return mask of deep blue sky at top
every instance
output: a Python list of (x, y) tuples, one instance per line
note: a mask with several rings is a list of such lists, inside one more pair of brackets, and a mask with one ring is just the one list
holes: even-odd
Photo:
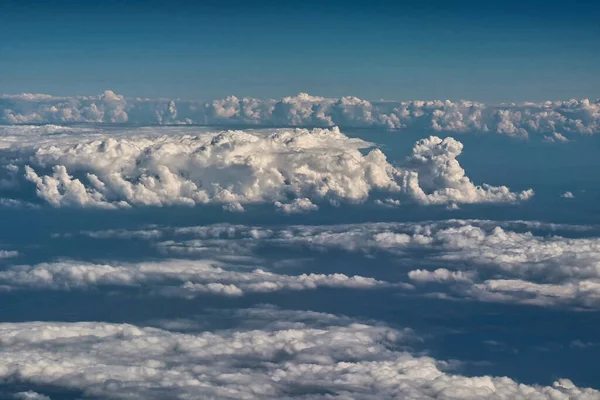
[(0, 0), (0, 93), (34, 92), (59, 95), (96, 94), (108, 88), (130, 97), (163, 97), (189, 99), (211, 99), (230, 95), (261, 97), (279, 97), (303, 92), (330, 97), (353, 95), (368, 99), (469, 99), (492, 103), (512, 101), (600, 97), (600, 3), (592, 1), (429, 1), (424, 4), (416, 1), (370, 0), (232, 1)]

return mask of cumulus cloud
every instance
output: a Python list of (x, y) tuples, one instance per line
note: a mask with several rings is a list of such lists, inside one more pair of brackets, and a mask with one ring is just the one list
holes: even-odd
[[(456, 229), (442, 230), (430, 236), (430, 246), (443, 250), (434, 258), (441, 261), (460, 262), (470, 262), (478, 269), (488, 274), (500, 275), (503, 279), (487, 279), (479, 282), (467, 271), (457, 271), (451, 272), (446, 270), (426, 271), (416, 270), (409, 272), (409, 279), (422, 282), (442, 282), (450, 284), (457, 293), (482, 300), (510, 302), (539, 305), (564, 305), (577, 307), (600, 308), (600, 238), (586, 238), (570, 239), (562, 237), (536, 237), (529, 233), (508, 232), (499, 227), (494, 228), (491, 232), (474, 227), (461, 227)], [(456, 283), (472, 285), (454, 285)]]
[(41, 394), (33, 391), (26, 391), (24, 392), (19, 392), (14, 394), (13, 398), (19, 400), (51, 400), (50, 397)]
[(533, 196), (533, 190), (528, 190), (517, 193), (512, 193), (507, 186), (496, 187), (485, 184), (481, 186), (474, 185), (456, 159), (461, 153), (464, 145), (452, 138), (441, 139), (437, 137), (431, 137), (417, 142), (413, 150), (412, 156), (407, 163), (408, 169), (402, 172), (402, 190), (421, 203), (428, 204), (482, 203), (489, 202), (515, 202), (521, 200), (526, 200)]
[[(164, 398), (165, 394), (174, 399), (205, 398), (286, 398), (290, 397), (329, 398), (333, 397), (363, 399), (389, 398), (442, 399), (488, 399), (509, 398), (517, 400), (540, 399), (596, 399), (600, 394), (597, 390), (576, 387), (569, 379), (559, 379), (551, 386), (524, 385), (504, 377), (467, 377), (447, 372), (448, 364), (429, 357), (414, 356), (397, 348), (407, 337), (405, 333), (385, 327), (329, 316), (311, 315), (286, 326), (264, 325), (260, 328), (190, 333), (180, 333), (157, 328), (95, 322), (61, 323), (37, 322), (0, 324), (0, 358), (0, 379), (11, 379), (23, 384), (50, 385), (82, 391), (84, 395), (104, 398), (149, 400)], [(316, 325), (312, 323), (316, 318), (322, 321)]]
[(39, 197), (55, 207), (94, 207), (111, 209), (135, 206), (151, 206), (219, 204), (229, 211), (243, 211), (247, 204), (272, 203), (284, 213), (316, 211), (319, 202), (341, 203), (362, 203), (373, 193), (387, 193), (386, 205), (400, 202), (396, 197), (421, 204), (476, 203), (512, 203), (529, 199), (534, 191), (511, 192), (506, 186), (475, 185), (466, 175), (457, 160), (463, 148), (461, 143), (451, 138), (442, 139), (433, 136), (417, 142), (410, 157), (399, 166), (392, 165), (381, 150), (362, 140), (345, 136), (339, 129), (320, 129), (316, 128), (210, 132), (196, 131), (186, 134), (157, 130), (131, 130), (115, 137), (107, 131), (103, 137), (97, 132), (40, 136), (38, 142), (9, 141), (11, 151), (18, 153), (11, 162), (23, 164), (15, 167), (30, 184), (34, 184)]
[(123, 96), (115, 94), (113, 91), (107, 90), (99, 96), (81, 97), (68, 98), (29, 94), (13, 96), (0, 96), (0, 110), (3, 116), (3, 121), (10, 124), (45, 123), (83, 122), (98, 123), (123, 123), (128, 121), (128, 115), (126, 111), (127, 102)]
[(219, 266), (212, 262), (204, 261), (170, 260), (160, 262), (123, 265), (95, 264), (69, 262), (45, 263), (34, 265), (13, 266), (0, 271), (0, 284), (4, 290), (29, 289), (50, 289), (59, 290), (82, 289), (100, 286), (143, 286), (166, 295), (192, 297), (199, 293), (207, 293), (228, 296), (241, 296), (247, 293), (261, 293), (288, 290), (312, 290), (322, 287), (361, 289), (394, 286), (390, 283), (363, 276), (348, 276), (344, 274), (317, 274), (285, 275), (277, 274), (261, 269), (257, 269), (247, 272)]
[(283, 212), (287, 214), (297, 213), (301, 213), (311, 211), (318, 210), (318, 206), (314, 204), (307, 198), (301, 198), (295, 199), (290, 203), (286, 204), (279, 202), (274, 202), (275, 206)]
[(564, 143), (569, 142), (569, 139), (563, 135), (557, 132), (556, 132), (551, 135), (544, 136), (544, 141), (551, 143), (558, 142), (560, 142)]
[(472, 283), (475, 274), (471, 271), (450, 271), (444, 268), (438, 268), (438, 269), (431, 271), (419, 269), (410, 271), (408, 275), (411, 280), (421, 282), (449, 282), (447, 281), (456, 282), (463, 282)]
[(14, 95), (0, 95), (0, 122), (12, 124), (37, 123), (99, 123), (172, 124), (250, 124), (260, 126), (379, 127), (393, 129), (423, 128), (435, 131), (452, 132), (486, 132), (511, 136), (544, 135), (546, 140), (563, 142), (568, 140), (563, 134), (592, 134), (600, 132), (600, 101), (592, 102), (586, 99), (537, 103), (514, 103), (495, 106), (469, 101), (380, 101), (372, 102), (351, 96), (337, 99), (318, 97), (303, 93), (278, 99), (259, 99), (230, 96), (223, 99), (205, 102), (184, 101), (173, 99), (127, 99), (108, 90), (99, 96), (59, 97), (32, 94)]

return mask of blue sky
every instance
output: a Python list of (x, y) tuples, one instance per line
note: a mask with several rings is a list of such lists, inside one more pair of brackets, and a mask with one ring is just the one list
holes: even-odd
[(412, 2), (373, 1), (365, 2), (266, 1), (198, 2), (172, 1), (50, 1), (5, 0), (0, 15), (0, 91), (4, 93), (39, 92), (59, 95), (96, 94), (107, 88), (131, 97), (162, 97), (192, 99), (210, 99), (230, 95), (265, 97), (279, 97), (302, 92), (331, 97), (353, 95), (369, 99), (469, 99), (492, 103), (512, 101), (599, 97), (600, 81), (597, 77), (600, 54), (599, 6), (587, 1), (567, 3), (529, 1), (439, 2), (417, 5)]

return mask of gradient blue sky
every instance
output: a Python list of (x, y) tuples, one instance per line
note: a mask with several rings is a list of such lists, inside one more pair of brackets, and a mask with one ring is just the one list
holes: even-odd
[(230, 95), (261, 97), (279, 97), (303, 92), (330, 97), (353, 95), (368, 99), (469, 99), (492, 103), (512, 101), (600, 97), (600, 23), (600, 5), (591, 1), (558, 2), (548, 1), (430, 1), (425, 5), (399, 1), (208, 1), (24, 0), (2, 0), (0, 12), (0, 93), (32, 92), (59, 95), (89, 95), (110, 89), (130, 97), (163, 97), (189, 99), (210, 99)]

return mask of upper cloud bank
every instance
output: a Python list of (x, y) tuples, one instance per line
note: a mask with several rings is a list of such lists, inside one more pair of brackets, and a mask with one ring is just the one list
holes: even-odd
[(393, 129), (421, 128), (441, 132), (486, 132), (522, 137), (532, 134), (544, 134), (549, 141), (565, 141), (563, 134), (592, 134), (600, 132), (600, 100), (593, 101), (587, 100), (549, 101), (541, 103), (515, 103), (495, 106), (469, 101), (380, 101), (372, 102), (349, 96), (336, 99), (317, 97), (302, 93), (295, 96), (265, 100), (230, 96), (223, 99), (206, 102), (163, 99), (129, 99), (108, 90), (98, 96), (60, 97), (38, 94), (0, 95), (0, 123), (10, 124), (83, 123), (182, 124), (220, 125), (245, 124), (260, 126), (378, 127)]

